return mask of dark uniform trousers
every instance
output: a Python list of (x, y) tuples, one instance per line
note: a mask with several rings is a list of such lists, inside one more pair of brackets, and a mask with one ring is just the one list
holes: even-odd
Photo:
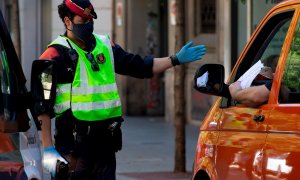
[(55, 141), (56, 149), (69, 161), (69, 167), (71, 171), (69, 175), (71, 180), (86, 180), (84, 179), (93, 180), (116, 180), (116, 160), (115, 153), (122, 148), (122, 136), (120, 126), (119, 124), (113, 131), (108, 128), (110, 124), (116, 121), (120, 121), (121, 118), (101, 121), (94, 123), (89, 123), (76, 121), (71, 112), (67, 112), (65, 115), (56, 119), (56, 130)]

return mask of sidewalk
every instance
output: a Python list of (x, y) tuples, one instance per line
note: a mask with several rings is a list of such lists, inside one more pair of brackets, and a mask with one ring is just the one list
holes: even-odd
[(174, 168), (175, 138), (174, 126), (170, 123), (165, 121), (161, 118), (130, 117), (126, 117), (122, 126), (123, 134), (123, 148), (121, 152), (117, 153), (117, 180), (167, 180), (171, 179), (184, 180), (191, 180), (191, 175), (192, 167), (195, 151), (199, 130), (199, 126), (187, 125), (186, 134), (186, 168), (188, 172), (183, 174), (174, 174), (173, 171)]

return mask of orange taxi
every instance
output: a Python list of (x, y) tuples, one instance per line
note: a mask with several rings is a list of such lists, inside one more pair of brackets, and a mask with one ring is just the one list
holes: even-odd
[[(197, 145), (193, 171), (193, 180), (211, 179), (215, 180), (220, 179), (291, 179), (300, 180), (300, 0), (283, 1), (270, 10), (259, 25), (241, 54), (226, 84), (231, 84), (241, 77), (247, 70), (260, 60), (265, 65), (269, 66), (274, 65), (274, 76), (268, 101), (264, 104), (256, 108), (251, 108), (232, 100), (230, 97), (225, 97), (220, 91), (224, 83), (224, 66), (217, 64), (206, 64), (201, 66), (194, 78), (201, 77), (206, 71), (208, 74), (207, 84), (212, 83), (220, 85), (218, 86), (204, 86), (196, 89), (203, 93), (220, 96), (216, 101), (206, 116), (201, 126)], [(282, 90), (284, 87), (290, 90), (282, 95)], [(273, 56), (279, 57), (275, 60), (269, 60)]]

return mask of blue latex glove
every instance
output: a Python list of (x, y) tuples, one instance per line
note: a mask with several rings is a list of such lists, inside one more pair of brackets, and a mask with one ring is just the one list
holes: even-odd
[(52, 177), (55, 177), (56, 173), (56, 168), (57, 162), (58, 160), (65, 163), (65, 164), (69, 164), (68, 163), (56, 150), (53, 146), (51, 146), (47, 148), (44, 148), (43, 153), (43, 165), (46, 170), (50, 173)]
[(184, 46), (182, 48), (176, 55), (176, 56), (181, 64), (191, 62), (198, 60), (200, 60), (202, 57), (206, 52), (206, 47), (204, 45), (200, 45), (192, 47), (193, 41), (191, 41)]

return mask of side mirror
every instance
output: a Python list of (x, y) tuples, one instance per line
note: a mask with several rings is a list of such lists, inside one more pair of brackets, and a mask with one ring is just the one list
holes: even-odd
[(54, 60), (35, 60), (32, 65), (31, 80), (31, 93), (33, 100), (34, 104), (38, 104), (38, 107), (34, 107), (36, 113), (41, 113), (46, 110), (53, 105), (55, 97), (56, 79), (56, 64)]
[(230, 97), (230, 93), (229, 92), (228, 87), (224, 82), (224, 66), (220, 64), (202, 64), (198, 69), (194, 77), (194, 88), (198, 91), (202, 93), (213, 95), (217, 96)]

